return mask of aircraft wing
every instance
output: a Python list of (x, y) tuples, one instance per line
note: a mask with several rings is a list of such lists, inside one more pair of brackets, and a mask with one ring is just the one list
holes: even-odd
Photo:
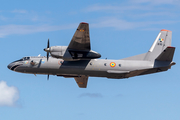
[(89, 31), (89, 24), (84, 22), (80, 23), (70, 43), (68, 47), (68, 49), (73, 50), (81, 51), (83, 50), (87, 51), (86, 50), (88, 51), (91, 50), (90, 42)]
[(76, 82), (80, 88), (86, 88), (87, 87), (88, 77), (89, 76), (82, 76), (80, 77), (74, 77), (74, 78)]

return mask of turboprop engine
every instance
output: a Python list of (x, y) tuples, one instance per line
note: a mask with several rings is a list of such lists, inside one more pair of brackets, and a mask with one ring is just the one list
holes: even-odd
[(44, 51), (49, 52), (50, 53), (52, 57), (59, 58), (63, 58), (64, 55), (67, 49), (67, 46), (52, 46), (52, 47), (44, 49)]
[(84, 60), (93, 59), (100, 58), (101, 56), (100, 54), (96, 52), (91, 50), (87, 51), (88, 50), (83, 50), (79, 51), (71, 49), (68, 49), (68, 46), (55, 46), (49, 47), (49, 39), (48, 42), (47, 48), (46, 48), (43, 50), (47, 52), (47, 61), (49, 57), (49, 52), (51, 56), (55, 58), (59, 58), (67, 61), (71, 61)]

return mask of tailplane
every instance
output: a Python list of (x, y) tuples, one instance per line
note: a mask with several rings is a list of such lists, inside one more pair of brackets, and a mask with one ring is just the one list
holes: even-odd
[(174, 55), (175, 47), (167, 47), (156, 59), (156, 60), (161, 61), (172, 61)]

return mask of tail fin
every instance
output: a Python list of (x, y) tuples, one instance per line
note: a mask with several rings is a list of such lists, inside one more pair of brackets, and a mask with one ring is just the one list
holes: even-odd
[[(168, 46), (171, 46), (172, 32), (168, 30), (162, 29), (158, 35), (150, 49), (146, 55), (144, 59), (145, 60), (155, 60)], [(164, 54), (163, 57), (165, 57)]]

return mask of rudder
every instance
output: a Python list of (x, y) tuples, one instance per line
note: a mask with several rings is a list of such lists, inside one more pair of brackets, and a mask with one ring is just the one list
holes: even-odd
[(174, 54), (175, 50), (175, 47), (167, 47), (156, 59), (156, 60), (161, 61), (172, 61), (173, 59)]

